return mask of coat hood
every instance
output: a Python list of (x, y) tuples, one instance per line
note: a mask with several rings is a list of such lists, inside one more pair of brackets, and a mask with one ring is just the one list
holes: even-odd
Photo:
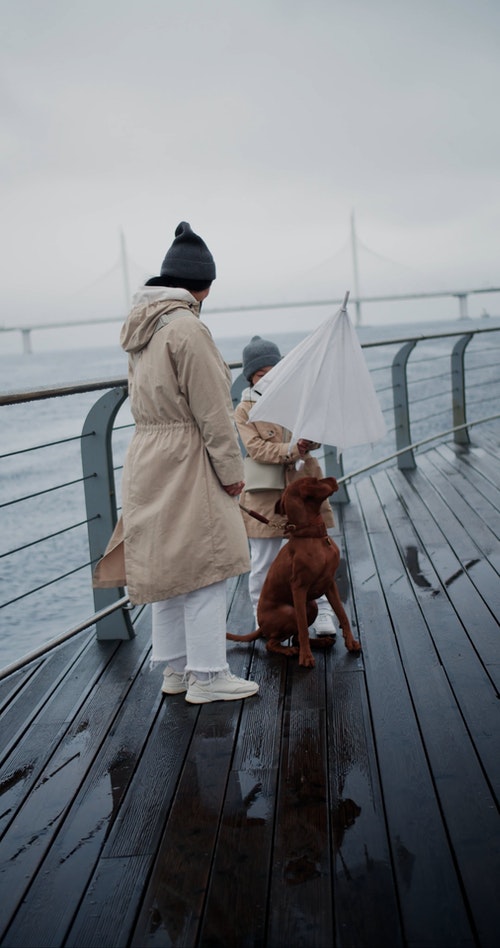
[(188, 290), (177, 288), (150, 286), (142, 286), (134, 296), (132, 303), (132, 309), (120, 332), (120, 342), (123, 349), (129, 353), (137, 353), (147, 346), (155, 332), (159, 317), (184, 308), (199, 317), (200, 304)]

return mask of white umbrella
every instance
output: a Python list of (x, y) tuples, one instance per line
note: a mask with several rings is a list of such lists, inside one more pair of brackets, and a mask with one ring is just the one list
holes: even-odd
[(258, 420), (278, 423), (292, 431), (292, 444), (301, 438), (336, 446), (338, 453), (349, 447), (376, 442), (385, 436), (386, 427), (375, 390), (357, 335), (347, 312), (347, 292), (342, 307), (295, 347), (255, 385), (254, 389), (261, 395), (249, 414), (250, 421)]

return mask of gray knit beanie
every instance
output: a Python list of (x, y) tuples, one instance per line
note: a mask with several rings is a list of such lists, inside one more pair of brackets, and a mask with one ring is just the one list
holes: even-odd
[(259, 336), (254, 336), (248, 344), (243, 348), (243, 375), (250, 383), (254, 374), (262, 368), (269, 366), (273, 367), (283, 358), (277, 345), (271, 341), (263, 339)]
[(164, 259), (161, 268), (161, 276), (170, 279), (179, 279), (181, 286), (183, 280), (194, 281), (205, 281), (209, 283), (216, 278), (216, 270), (214, 260), (212, 255), (202, 238), (193, 232), (189, 223), (182, 221), (178, 225), (175, 231), (175, 238)]

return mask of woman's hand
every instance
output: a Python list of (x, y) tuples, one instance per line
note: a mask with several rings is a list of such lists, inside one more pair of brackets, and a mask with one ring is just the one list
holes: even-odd
[(305, 439), (299, 439), (297, 442), (297, 447), (302, 458), (306, 453), (307, 453), (315, 442)]
[(236, 496), (242, 493), (245, 485), (243, 481), (241, 481), (236, 483), (228, 485), (222, 485), (224, 491), (231, 496)]

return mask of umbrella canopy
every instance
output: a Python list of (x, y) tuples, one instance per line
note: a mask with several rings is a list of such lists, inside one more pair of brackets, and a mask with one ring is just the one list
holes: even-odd
[(261, 396), (248, 415), (251, 421), (259, 420), (278, 423), (292, 431), (292, 443), (302, 438), (334, 446), (340, 454), (346, 448), (379, 441), (386, 434), (386, 427), (375, 390), (357, 335), (347, 312), (347, 293), (342, 307), (295, 347), (253, 387)]

